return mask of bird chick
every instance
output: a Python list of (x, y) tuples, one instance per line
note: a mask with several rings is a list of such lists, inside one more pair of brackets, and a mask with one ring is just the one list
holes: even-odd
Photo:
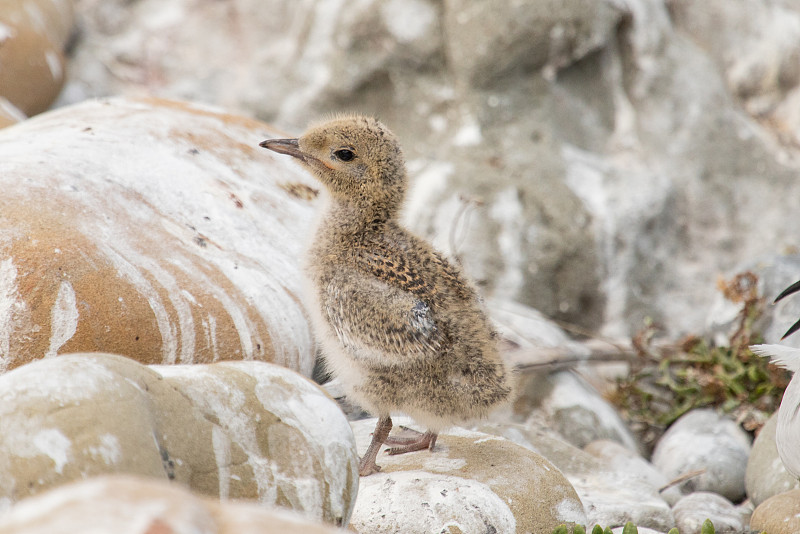
[[(262, 142), (260, 146), (295, 158), (328, 189), (328, 202), (308, 254), (306, 268), (310, 284), (308, 308), (315, 334), (322, 345), (330, 371), (340, 379), (349, 397), (379, 418), (372, 439), (359, 467), (361, 477), (380, 471), (375, 458), (383, 443), (391, 446), (390, 455), (433, 448), (439, 431), (447, 427), (485, 416), (492, 408), (509, 399), (511, 392), (511, 375), (499, 353), (496, 338), (476, 292), (459, 269), (425, 241), (404, 228), (398, 221), (408, 182), (403, 154), (395, 136), (383, 124), (372, 118), (355, 116), (339, 118), (312, 127), (298, 139), (273, 139)], [(393, 412), (405, 412), (428, 430), (409, 437), (390, 437)]]

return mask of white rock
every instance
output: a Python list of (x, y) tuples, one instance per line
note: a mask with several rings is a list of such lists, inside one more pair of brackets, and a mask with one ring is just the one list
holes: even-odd
[(362, 481), (357, 503), (358, 511), (353, 524), (362, 532), (393, 534), (397, 532), (445, 532), (457, 529), (462, 532), (481, 532), (491, 528), (494, 533), (517, 532), (515, 517), (508, 505), (486, 485), (478, 481), (454, 476), (422, 471), (410, 471), (373, 475)]
[(711, 409), (697, 409), (689, 412), (677, 420), (660, 439), (653, 452), (652, 462), (667, 478), (672, 479), (696, 471), (703, 472), (685, 482), (680, 486), (685, 492), (702, 491), (713, 491), (733, 501), (739, 501), (745, 494), (744, 477), (751, 444), (751, 437), (733, 421)]
[(721, 534), (725, 533), (736, 534), (744, 531), (745, 526), (744, 519), (734, 504), (723, 497), (715, 493), (701, 491), (685, 496), (674, 505), (673, 510), (677, 527), (681, 533), (692, 534), (700, 534), (702, 525), (706, 519), (710, 519), (714, 526), (716, 533)]

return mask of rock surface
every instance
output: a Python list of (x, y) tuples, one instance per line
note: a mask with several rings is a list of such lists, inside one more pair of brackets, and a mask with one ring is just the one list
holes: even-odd
[(208, 365), (146, 367), (124, 357), (104, 354), (70, 355), (36, 361), (0, 376), (0, 505), (5, 509), (18, 500), (71, 481), (107, 473), (127, 473), (178, 482), (201, 494), (222, 498), (259, 500), (262, 504), (290, 507), (309, 517), (340, 525), (348, 523), (358, 488), (357, 459), (352, 432), (338, 406), (313, 383), (286, 368), (262, 362), (224, 362)]
[(680, 485), (686, 494), (697, 491), (711, 491), (719, 494), (732, 501), (739, 501), (745, 494), (745, 471), (750, 448), (750, 436), (735, 422), (711, 409), (697, 409), (687, 413), (672, 424), (655, 447), (652, 458), (653, 464), (670, 479), (696, 472), (695, 476)]
[(310, 179), (296, 166), (257, 147), (259, 141), (278, 134), (263, 123), (191, 105), (166, 101), (117, 99), (90, 102), (44, 114), (0, 131), (0, 285), (0, 372), (34, 359), (66, 352), (99, 351), (123, 354), (145, 363), (205, 363), (219, 360), (246, 359), (273, 361), (310, 376), (316, 352), (300, 301), (302, 278), (299, 267), (304, 238), (312, 221), (314, 191)]
[(66, 78), (64, 53), (73, 25), (73, 0), (5, 0), (0, 11), (0, 86), (0, 128), (29, 116), (45, 111), (57, 97)]
[(767, 532), (771, 534), (794, 534), (800, 531), (800, 489), (796, 489), (769, 498), (756, 507), (751, 517), (750, 528), (759, 532)]
[(753, 444), (747, 463), (745, 482), (748, 498), (757, 506), (765, 500), (775, 495), (795, 489), (800, 489), (800, 482), (787, 471), (778, 454), (775, 438), (777, 419), (777, 414), (773, 414), (761, 429)]
[(715, 534), (738, 534), (744, 530), (744, 522), (741, 514), (732, 503), (723, 497), (715, 493), (699, 491), (684, 497), (674, 505), (673, 510), (677, 527), (680, 532), (688, 534), (700, 534), (703, 523), (708, 519), (714, 524)]
[[(428, 532), (487, 532), (525, 532), (548, 534), (560, 524), (568, 522), (586, 523), (583, 506), (571, 485), (553, 465), (542, 457), (501, 437), (456, 428), (439, 435), (434, 452), (422, 451), (396, 456), (378, 455), (378, 465), (382, 466), (382, 472), (361, 479), (358, 498), (352, 519), (352, 526), (361, 533)], [(376, 419), (351, 422), (361, 454), (367, 448)], [(393, 417), (395, 426), (412, 425), (410, 419)]]
[(277, 509), (268, 509), (254, 504), (227, 502), (199, 498), (177, 484), (123, 475), (98, 477), (65, 485), (19, 503), (0, 517), (0, 534), (36, 534), (78, 532), (90, 532), (94, 534), (181, 534), (185, 533), (246, 534), (333, 534), (340, 531), (331, 527), (312, 522), (288, 511)]
[[(598, 524), (607, 525), (624, 524), (630, 521), (641, 527), (649, 527), (665, 531), (675, 524), (669, 505), (659, 494), (658, 489), (666, 478), (633, 452), (612, 441), (597, 442), (589, 447), (591, 454), (575, 447), (558, 434), (542, 425), (519, 424), (500, 422), (477, 425), (477, 429), (484, 432), (502, 436), (541, 455), (556, 466), (573, 486), (583, 503), (589, 525)], [(625, 451), (630, 461), (621, 461), (615, 457)]]
[[(576, 447), (581, 448), (593, 441), (600, 439), (609, 439), (620, 443), (631, 450), (637, 450), (637, 442), (628, 428), (613, 406), (579, 376), (570, 372), (558, 372), (547, 377), (548, 387), (540, 388), (540, 408), (531, 415), (529, 425), (541, 424), (542, 419), (548, 427), (555, 430)], [(532, 387), (528, 384), (528, 391)]]

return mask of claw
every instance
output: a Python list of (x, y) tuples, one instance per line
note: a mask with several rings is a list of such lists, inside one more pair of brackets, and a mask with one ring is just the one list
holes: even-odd
[[(420, 435), (416, 439), (412, 438), (395, 438), (391, 440), (397, 444), (396, 447), (389, 448), (386, 452), (390, 455), (395, 455), (427, 449), (433, 451), (438, 434), (430, 431), (423, 433), (416, 433)], [(393, 444), (387, 440), (386, 444)]]

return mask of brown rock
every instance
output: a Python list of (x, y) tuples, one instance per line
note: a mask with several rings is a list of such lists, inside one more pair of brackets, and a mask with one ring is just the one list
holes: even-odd
[(170, 534), (184, 532), (214, 532), (220, 534), (334, 534), (338, 530), (308, 520), (284, 510), (268, 509), (254, 504), (219, 501), (198, 498), (179, 485), (143, 478), (117, 475), (100, 477), (78, 482), (54, 489), (42, 495), (30, 498), (15, 506), (0, 519), (0, 534), (64, 533), (69, 532), (119, 533), (122, 526), (127, 534)]
[(755, 439), (750, 453), (748, 457), (747, 466), (745, 474), (745, 485), (748, 498), (757, 506), (768, 498), (793, 489), (800, 489), (800, 483), (786, 469), (778, 454), (775, 438), (777, 422), (777, 412), (766, 422)]
[(46, 355), (69, 352), (99, 351), (123, 354), (144, 363), (199, 363), (233, 359), (270, 360), (310, 376), (314, 361), (313, 341), (299, 298), (302, 282), (298, 267), (303, 237), (312, 216), (314, 195), (297, 195), (298, 188), (312, 191), (309, 178), (290, 163), (273, 157), (257, 147), (259, 140), (276, 134), (264, 123), (175, 102), (114, 100), (89, 102), (45, 114), (0, 132), (0, 238), (0, 371)]
[(750, 529), (760, 532), (767, 532), (771, 534), (795, 534), (800, 531), (800, 489), (796, 489), (769, 498), (756, 507), (751, 517), (750, 524)]
[(5, 98), (25, 114), (32, 115), (46, 110), (59, 94), (65, 78), (64, 49), (71, 29), (73, 18), (72, 2), (68, 0), (10, 0), (3, 3), (3, 8), (0, 12), (0, 95)]

